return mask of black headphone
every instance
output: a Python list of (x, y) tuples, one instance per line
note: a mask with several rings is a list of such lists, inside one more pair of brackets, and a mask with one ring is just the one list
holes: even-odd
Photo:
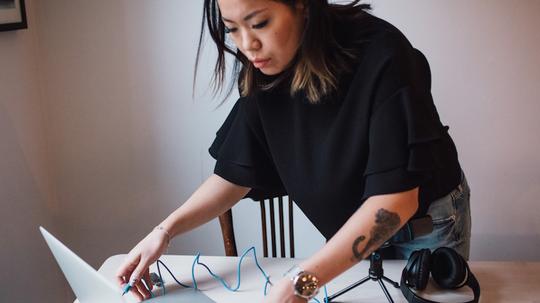
[(436, 283), (441, 287), (445, 289), (455, 289), (460, 288), (466, 285), (472, 289), (474, 294), (474, 299), (466, 303), (474, 303), (478, 302), (480, 295), (480, 287), (478, 281), (470, 270), (466, 260), (453, 249), (446, 247), (437, 248), (433, 253), (428, 249), (415, 250), (411, 255), (406, 266), (403, 271), (400, 286), (402, 292), (409, 303), (438, 303), (420, 297), (410, 289), (423, 290), (426, 288), (429, 279), (430, 273)]

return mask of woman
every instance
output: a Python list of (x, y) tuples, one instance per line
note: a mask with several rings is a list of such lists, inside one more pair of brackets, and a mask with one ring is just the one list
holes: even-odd
[[(324, 247), (289, 272), (287, 277), (275, 282), (264, 302), (306, 302), (323, 285), (368, 256), (412, 218), (429, 214), (433, 218), (434, 232), (409, 242), (392, 246), (394, 257), (405, 258), (416, 248), (452, 247), (468, 258), (470, 234), (469, 190), (458, 161), (456, 149), (445, 127), (440, 121), (430, 93), (431, 77), (428, 63), (422, 54), (412, 46), (398, 29), (367, 12), (370, 8), (355, 1), (348, 4), (329, 4), (327, 0), (205, 0), (206, 22), (219, 54), (215, 72), (218, 87), (222, 86), (224, 71), (224, 53), (229, 52), (237, 58), (235, 71), (241, 96), (218, 132), (209, 152), (217, 159), (215, 171), (188, 200), (145, 237), (130, 253), (118, 271), (118, 281), (121, 285), (134, 280), (133, 293), (141, 299), (150, 297), (140, 280), (148, 277), (148, 267), (163, 253), (172, 237), (190, 230), (220, 215), (245, 196), (256, 199), (287, 193), (328, 240)], [(295, 291), (299, 277), (314, 276), (311, 291)]]

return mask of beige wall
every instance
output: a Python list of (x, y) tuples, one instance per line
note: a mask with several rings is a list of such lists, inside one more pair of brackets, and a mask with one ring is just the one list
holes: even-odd
[(540, 207), (537, 202), (540, 197), (540, 132), (540, 91), (538, 87), (540, 80), (540, 35), (537, 30), (540, 26), (540, 1), (455, 1), (449, 2), (424, 0), (404, 3), (399, 5), (394, 1), (380, 1), (374, 2), (381, 15), (389, 17), (426, 55), (430, 61), (433, 75), (433, 94), (444, 123), (450, 124), (450, 132), (457, 143), (461, 161), (471, 186), (473, 224), (472, 259), (540, 259)]
[[(5, 271), (0, 271), (0, 284), (6, 285), (16, 273), (20, 278), (12, 290), (23, 290), (23, 273), (27, 276), (36, 269), (58, 278), (58, 271), (37, 232), (37, 225), (42, 224), (49, 228), (92, 265), (97, 266), (109, 255), (127, 251), (166, 215), (183, 202), (211, 172), (214, 163), (206, 151), (236, 97), (214, 112), (217, 102), (208, 94), (207, 85), (214, 59), (211, 44), (207, 44), (201, 65), (197, 97), (191, 100), (191, 82), (202, 7), (200, 1), (82, 0), (29, 1), (30, 30), (0, 33), (0, 191), (2, 227), (1, 242), (12, 244), (0, 252)], [(396, 24), (429, 59), (433, 74), (433, 94), (444, 123), (450, 125), (450, 131), (458, 146), (460, 158), (472, 188), (473, 231), (472, 258), (478, 260), (498, 259), (540, 260), (540, 208), (537, 203), (540, 192), (540, 123), (537, 117), (540, 112), (540, 58), (537, 53), (540, 43), (539, 1), (463, 0), (449, 2), (418, 0), (414, 1), (372, 1), (376, 14)], [(175, 240), (170, 253), (223, 254), (218, 224), (213, 222)], [(235, 209), (237, 233), (241, 249), (258, 244), (257, 209), (254, 203), (242, 202)], [(323, 244), (323, 239), (302, 216), (296, 221), (299, 256), (308, 256)], [(41, 287), (66, 284), (60, 279), (48, 279)], [(15, 293), (0, 292), (1, 302)], [(61, 296), (65, 291), (60, 287), (56, 295)]]
[(12, 32), (0, 32), (0, 226), (0, 302), (58, 302), (70, 298), (67, 286), (58, 271), (55, 263), (38, 231), (38, 225), (48, 225), (53, 232), (60, 232), (59, 226), (54, 220), (57, 213), (57, 201), (54, 197), (54, 187), (48, 155), (47, 124), (44, 113), (40, 81), (40, 63), (37, 56), (39, 50), (36, 27), (35, 10), (33, 1), (26, 1), (30, 29)]

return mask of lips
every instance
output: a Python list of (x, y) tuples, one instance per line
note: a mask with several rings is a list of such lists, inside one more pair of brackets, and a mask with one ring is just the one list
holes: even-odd
[(268, 61), (269, 63), (270, 59), (254, 59), (256, 60), (252, 60), (253, 65), (257, 68), (261, 68), (268, 64)]

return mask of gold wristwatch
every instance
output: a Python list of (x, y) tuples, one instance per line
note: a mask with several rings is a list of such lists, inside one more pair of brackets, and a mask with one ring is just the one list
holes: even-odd
[(304, 299), (309, 300), (313, 299), (319, 292), (319, 279), (312, 273), (303, 270), (297, 265), (295, 265), (283, 275), (288, 278), (293, 282), (294, 292), (295, 295)]

